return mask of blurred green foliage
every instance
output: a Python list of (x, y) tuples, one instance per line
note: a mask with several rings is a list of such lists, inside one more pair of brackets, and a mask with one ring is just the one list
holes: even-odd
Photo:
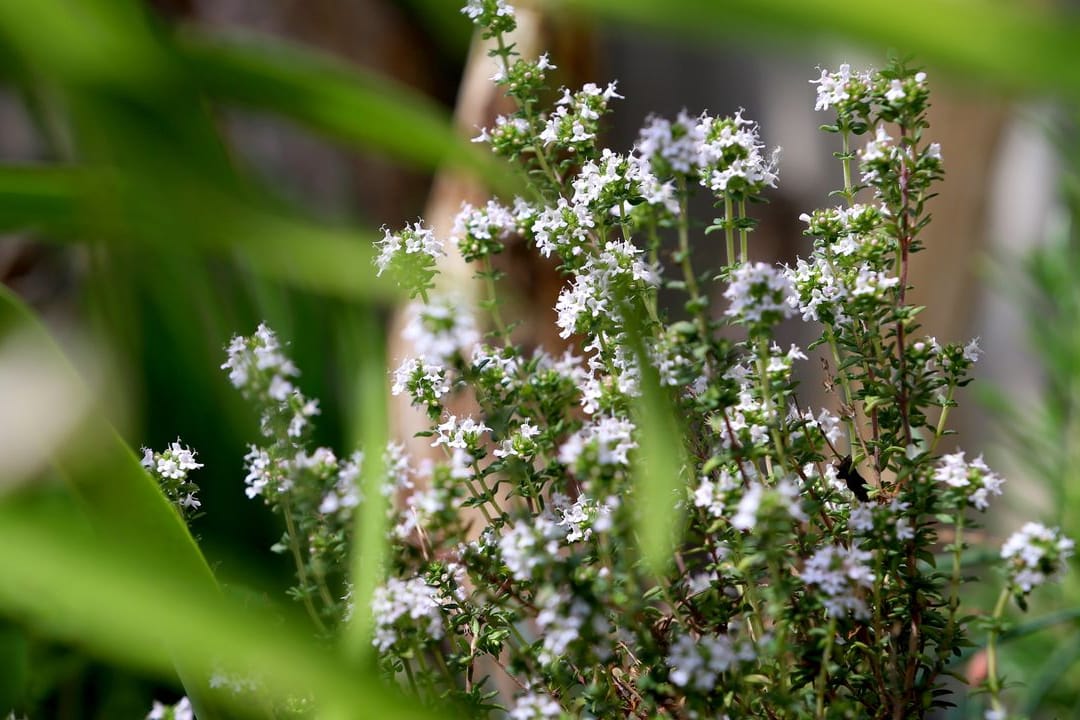
[[(167, 26), (136, 0), (0, 0), (0, 78), (33, 120), (44, 153), (39, 165), (0, 166), (0, 228), (50, 242), (74, 244), (87, 262), (79, 297), (80, 319), (107, 349), (129, 397), (108, 397), (80, 427), (78, 446), (59, 449), (53, 465), (28, 489), (3, 495), (0, 504), (0, 659), (0, 710), (33, 708), (43, 717), (134, 717), (147, 710), (153, 681), (172, 684), (178, 670), (208, 719), (235, 712), (199, 686), (209, 661), (252, 665), (271, 679), (267, 686), (282, 694), (316, 692), (339, 717), (351, 717), (349, 707), (392, 718), (420, 716), (390, 689), (378, 686), (365, 662), (365, 623), (349, 630), (344, 652), (313, 646), (301, 620), (265, 599), (288, 570), (274, 564), (250, 570), (238, 559), (259, 554), (279, 533), (239, 492), (239, 461), (255, 424), (216, 371), (229, 336), (267, 319), (291, 344), (306, 393), (325, 399), (319, 438), (334, 447), (379, 444), (386, 431), (382, 316), (395, 294), (371, 272), (373, 228), (360, 222), (329, 223), (311, 209), (293, 207), (242, 164), (222, 128), (222, 114), (237, 109), (281, 118), (329, 141), (425, 169), (454, 165), (506, 193), (518, 184), (453, 130), (446, 110), (384, 79), (303, 48), (263, 38), (235, 39)], [(879, 51), (886, 46), (971, 80), (1012, 92), (1052, 93), (1071, 101), (1080, 96), (1080, 23), (1067, 11), (1010, 2), (845, 2), (841, 0), (566, 0), (562, 6), (679, 35), (688, 30), (703, 41), (744, 35), (780, 42), (840, 39)], [(207, 516), (198, 524), (202, 551), (136, 463), (130, 447), (164, 444), (178, 433), (200, 451)], [(654, 392), (643, 399), (659, 453), (643, 474), (651, 497), (664, 497), (674, 429), (663, 421), (663, 397)], [(405, 5), (425, 20), (446, 53), (462, 57), (466, 35), (453, 3), (411, 0)], [(1052, 656), (1032, 688), (1032, 698), (1052, 697), (1049, 681), (1074, 671), (1080, 649), (1077, 628)], [(2, 330), (28, 329), (42, 353), (61, 353), (16, 297), (0, 295)], [(362, 520), (356, 570), (360, 598), (371, 591), (380, 526), (372, 516)], [(1077, 256), (1073, 253), (1046, 266), (1067, 272), (1037, 280), (1052, 292), (1072, 288)], [(643, 528), (648, 547), (665, 548), (674, 520), (661, 518)], [(126, 400), (137, 410), (122, 439), (108, 425), (126, 419)], [(1069, 501), (1068, 532), (1077, 537), (1079, 504)], [(1075, 383), (1076, 349), (1061, 370)], [(99, 658), (129, 669), (115, 672), (86, 658)], [(0, 488), (17, 479), (0, 467)], [(1080, 588), (1070, 585), (1068, 602), (1076, 604)], [(1069, 456), (1063, 468), (1075, 476), (1077, 464)]]

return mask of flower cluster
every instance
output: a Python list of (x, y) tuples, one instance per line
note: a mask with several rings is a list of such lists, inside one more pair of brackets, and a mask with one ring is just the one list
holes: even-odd
[(1028, 594), (1036, 587), (1059, 577), (1064, 573), (1067, 561), (1074, 553), (1074, 541), (1063, 536), (1058, 528), (1053, 529), (1034, 522), (1028, 522), (1018, 531), (1009, 537), (1001, 549), (1001, 556), (1005, 560), (1010, 584), (1018, 594)]
[(381, 251), (376, 259), (377, 275), (381, 276), (385, 272), (389, 272), (407, 289), (411, 297), (424, 296), (432, 286), (432, 281), (436, 273), (435, 266), (437, 259), (445, 254), (441, 242), (435, 238), (434, 232), (418, 222), (395, 234), (384, 228), (384, 238), (377, 243)]
[[(598, 146), (603, 121), (617, 95), (615, 83), (547, 94), (548, 56), (525, 61), (505, 38), (516, 19), (504, 0), (470, 0), (463, 11), (494, 44), (495, 80), (518, 105), (477, 138), (530, 173), (529, 198), (462, 206), (449, 239), (474, 266), (486, 295), (475, 315), (454, 298), (434, 292), (443, 242), (419, 222), (385, 235), (377, 262), (414, 297), (403, 336), (411, 349), (390, 374), (390, 388), (426, 417), (421, 458), (392, 444), (380, 465), (385, 496), (394, 498), (384, 576), (368, 607), (354, 606), (347, 554), (356, 510), (375, 500), (359, 492), (363, 455), (344, 460), (307, 440), (317, 405), (294, 386), (299, 373), (268, 328), (232, 341), (224, 369), (260, 413), (265, 441), (246, 457), (246, 492), (280, 514), (287, 530), (273, 549), (293, 557), (298, 579), (291, 591), (325, 638), (354, 613), (371, 613), (381, 672), (427, 704), (456, 705), (474, 717), (924, 717), (938, 704), (951, 661), (968, 644), (971, 619), (959, 610), (967, 535), (1003, 485), (982, 460), (938, 452), (955, 400), (980, 352), (976, 342), (946, 344), (916, 335), (919, 307), (908, 304), (910, 257), (921, 250), (928, 203), (943, 172), (940, 149), (925, 141), (926, 77), (897, 62), (881, 72), (822, 71), (816, 109), (834, 112), (844, 179), (840, 205), (804, 213), (809, 248), (793, 267), (774, 267), (752, 259), (753, 204), (778, 183), (777, 155), (765, 152), (760, 129), (742, 115), (649, 117), (635, 147), (622, 152)], [(556, 262), (565, 279), (550, 314), (566, 348), (522, 348), (501, 313), (499, 276), (490, 259), (513, 242)], [(1002, 551), (1012, 590), (1023, 595), (1059, 572), (1073, 545), (1053, 531), (1030, 525)], [(658, 412), (683, 434), (668, 440), (677, 466), (646, 492)], [(795, 372), (820, 345), (824, 407), (798, 396)], [(704, 227), (723, 236), (725, 264), (708, 271), (695, 266), (691, 241)], [(777, 343), (777, 325), (802, 321), (818, 338), (809, 349)], [(674, 519), (659, 567), (642, 541), (660, 517)], [(693, 196), (703, 194), (723, 214), (710, 225), (689, 216)], [(952, 575), (928, 565), (939, 549), (952, 556)], [(662, 304), (660, 290), (683, 294), (678, 308)]]
[(147, 720), (195, 720), (194, 712), (190, 700), (185, 696), (173, 705), (167, 705), (157, 701), (154, 702), (151, 712), (146, 716)]
[(187, 447), (183, 446), (178, 438), (176, 442), (171, 443), (166, 450), (159, 452), (143, 447), (141, 465), (145, 468), (157, 479), (164, 494), (179, 510), (190, 521), (201, 506), (201, 501), (195, 496), (200, 487), (189, 479), (189, 473), (204, 466), (195, 460), (196, 452)]

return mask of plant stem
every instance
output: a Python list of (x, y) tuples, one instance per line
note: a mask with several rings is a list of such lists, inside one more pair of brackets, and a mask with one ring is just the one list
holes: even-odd
[(286, 499), (281, 505), (285, 519), (290, 548), (300, 583), (300, 593), (306, 610), (320, 632), (325, 633), (327, 628), (315, 608), (308, 589), (309, 585), (309, 580), (306, 568), (298, 542), (295, 523), (293, 519), (290, 505)]
[(734, 227), (732, 220), (733, 206), (730, 195), (725, 195), (724, 200), (724, 208), (725, 214), (724, 218), (725, 234), (727, 257), (728, 266), (733, 266), (735, 262)]
[(489, 256), (485, 256), (482, 261), (482, 275), (484, 279), (488, 296), (487, 303), (490, 315), (497, 334), (502, 340), (505, 347), (511, 347), (510, 334), (502, 318), (500, 309), (495, 280), (495, 273)]
[[(743, 264), (749, 261), (748, 246), (748, 230), (741, 222), (739, 231), (740, 247), (740, 260)], [(739, 201), (738, 211), (740, 221), (746, 219), (746, 199), (741, 197)]]
[(998, 677), (997, 660), (997, 640), (1001, 630), (1001, 619), (1003, 615), (1005, 606), (1010, 595), (1010, 586), (1006, 585), (1001, 592), (993, 610), (992, 623), (987, 642), (987, 685), (994, 711), (1002, 712), (1004, 708), (1000, 698), (1000, 682)]
[(825, 703), (826, 687), (828, 676), (828, 667), (836, 633), (836, 618), (830, 616), (826, 637), (826, 643), (822, 658), (822, 662), (816, 688), (816, 706), (815, 719), (820, 720), (825, 720)]

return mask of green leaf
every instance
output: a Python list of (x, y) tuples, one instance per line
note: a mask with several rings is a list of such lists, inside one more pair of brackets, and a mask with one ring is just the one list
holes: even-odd
[[(56, 453), (55, 460), (57, 473), (64, 478), (82, 510), (86, 521), (100, 540), (138, 548), (157, 557), (164, 566), (204, 593), (217, 592), (216, 581), (205, 559), (178, 513), (163, 495), (154, 479), (142, 468), (134, 454), (108, 422), (91, 410), (76, 432), (78, 446)], [(5, 287), (0, 287), (0, 331), (6, 339), (17, 335), (28, 351), (57, 373), (65, 387), (82, 388), (82, 381), (31, 311)], [(209, 720), (220, 715), (204, 697), (209, 673), (201, 675), (190, 665), (177, 661), (176, 669), (201, 717)], [(24, 551), (29, 562), (33, 563), (36, 549), (31, 545), (16, 546)], [(12, 481), (20, 478), (0, 478)]]
[(1023, 4), (974, 0), (946, 3), (930, 0), (912, 0), (901, 5), (884, 0), (864, 0), (855, 4), (842, 0), (724, 0), (672, 0), (660, 4), (651, 0), (561, 0), (560, 4), (621, 21), (706, 38), (719, 37), (758, 38), (774, 42), (810, 42), (825, 37), (855, 43), (880, 56), (893, 47), (902, 55), (912, 54), (921, 61), (1008, 89), (1032, 92), (1056, 91), (1074, 98), (1080, 97), (1080, 73), (1075, 72), (1080, 54), (1080, 23), (1066, 8), (1056, 11)]
[[(365, 501), (360, 505), (355, 520), (352, 562), (353, 601), (356, 608), (363, 609), (370, 607), (371, 598), (380, 580), (388, 550), (387, 539), (387, 504), (383, 489), (387, 476), (383, 454), (389, 439), (390, 422), (387, 401), (389, 393), (384, 341), (385, 331), (372, 308), (359, 317), (356, 330), (367, 346), (360, 355), (357, 404), (359, 408), (357, 424), (365, 453), (359, 488)], [(356, 660), (371, 659), (373, 623), (370, 612), (357, 610), (345, 631), (345, 647), (350, 656)]]
[[(224, 668), (252, 673), (261, 679), (260, 694), (270, 702), (312, 696), (325, 708), (351, 708), (351, 717), (386, 717), (431, 720), (451, 716), (444, 706), (436, 713), (404, 699), (397, 691), (378, 682), (374, 667), (359, 668), (308, 637), (298, 617), (283, 623), (284, 608), (273, 613), (229, 600), (143, 547), (88, 533), (71, 507), (34, 495), (0, 501), (0, 563), (5, 579), (0, 585), (0, 610), (20, 617), (49, 635), (79, 644), (98, 655), (168, 677), (175, 661), (206, 675)], [(232, 708), (238, 714), (251, 715), (253, 709), (246, 704)], [(240, 702), (223, 692), (221, 700)], [(200, 720), (211, 716), (198, 713)]]
[(178, 48), (193, 78), (208, 95), (223, 102), (241, 104), (287, 116), (329, 136), (360, 146), (376, 149), (405, 162), (427, 168), (448, 164), (475, 172), (493, 186), (511, 194), (520, 190), (519, 180), (508, 165), (468, 141), (451, 123), (449, 113), (428, 99), (386, 79), (304, 48), (263, 38), (257, 41), (213, 38), (190, 33), (182, 37)]
[(641, 369), (640, 396), (634, 399), (632, 408), (639, 446), (634, 456), (634, 471), (636, 480), (638, 531), (642, 556), (648, 567), (658, 575), (666, 571), (673, 559), (678, 530), (681, 526), (682, 514), (676, 505), (677, 490), (685, 485), (683, 475), (686, 466), (685, 435), (680, 427), (671, 398), (660, 383), (660, 377), (645, 348), (640, 318), (645, 316), (644, 307), (624, 307), (628, 335)]

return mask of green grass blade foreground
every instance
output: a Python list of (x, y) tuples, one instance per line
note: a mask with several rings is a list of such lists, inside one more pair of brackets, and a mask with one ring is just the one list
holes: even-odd
[[(181, 519), (127, 445), (91, 404), (69, 436), (77, 441), (57, 449), (54, 460), (57, 473), (64, 478), (85, 522), (96, 538), (153, 553), (160, 563), (184, 579), (194, 589), (208, 594), (217, 592), (216, 581), (203, 555)], [(0, 334), (6, 340), (16, 338), (26, 352), (37, 358), (55, 374), (55, 380), (88, 396), (77, 373), (30, 310), (6, 288), (0, 288)], [(206, 694), (209, 675), (178, 659), (175, 667), (201, 717), (210, 720), (221, 716)], [(34, 565), (38, 559), (36, 545), (15, 543), (12, 548), (22, 554), (24, 562)], [(76, 601), (79, 595), (57, 590), (56, 597)], [(34, 417), (35, 408), (22, 408), (26, 418)], [(62, 413), (66, 408), (49, 408), (47, 412)], [(0, 478), (11, 484), (20, 478)]]
[[(139, 548), (83, 532), (70, 510), (35, 498), (8, 499), (0, 504), (0, 563), (6, 580), (0, 584), (0, 609), (57, 638), (77, 643), (97, 655), (167, 676), (174, 661), (207, 674), (221, 670), (258, 678), (260, 699), (283, 702), (295, 698), (316, 698), (320, 705), (351, 709), (350, 718), (381, 717), (423, 720), (451, 717), (445, 710), (436, 713), (405, 699), (395, 690), (380, 684), (373, 669), (358, 668), (309, 638), (300, 622), (282, 622), (282, 615), (230, 602)], [(220, 699), (234, 703), (233, 712), (246, 717), (258, 712), (250, 703), (222, 692)]]
[(902, 4), (879, 0), (852, 2), (845, 0), (669, 0), (548, 0), (546, 5), (572, 8), (645, 27), (691, 34), (700, 38), (733, 37), (744, 40), (749, 36), (778, 44), (782, 41), (811, 42), (817, 39), (842, 40), (878, 53), (890, 49), (951, 72), (1013, 91), (1053, 92), (1080, 100), (1080, 21), (1063, 6), (1056, 10), (1021, 2), (911, 0)]

